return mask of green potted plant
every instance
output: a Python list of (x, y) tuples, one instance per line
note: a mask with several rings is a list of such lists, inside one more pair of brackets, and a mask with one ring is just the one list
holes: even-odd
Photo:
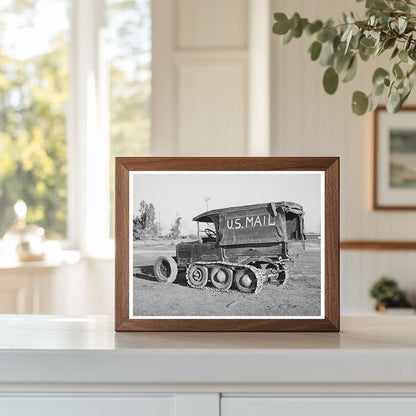
[[(274, 14), (273, 32), (278, 35), (283, 36), (283, 44), (289, 43), (293, 38), (298, 38), (305, 34), (312, 36), (314, 39), (309, 48), (310, 57), (312, 61), (319, 61), (322, 66), (326, 68), (323, 78), (323, 87), (328, 94), (334, 94), (338, 87), (339, 81), (350, 82), (356, 75), (359, 61), (366, 62), (375, 57), (389, 53), (389, 65), (383, 65), (375, 70), (372, 80), (372, 91), (368, 94), (361, 91), (354, 91), (352, 99), (352, 110), (359, 116), (376, 109), (385, 94), (387, 110), (392, 113), (399, 111), (413, 89), (416, 77), (416, 0), (365, 0), (365, 18), (360, 19), (352, 13), (346, 14), (336, 20), (330, 19), (326, 21), (318, 20), (312, 22), (296, 13), (290, 18), (280, 11)], [(361, 4), (364, 0), (355, 0)]]
[(378, 280), (374, 283), (370, 290), (370, 296), (376, 300), (376, 310), (380, 312), (385, 312), (387, 308), (410, 308), (411, 305), (407, 299), (405, 294), (398, 286), (397, 282), (393, 279), (386, 276), (383, 276)]

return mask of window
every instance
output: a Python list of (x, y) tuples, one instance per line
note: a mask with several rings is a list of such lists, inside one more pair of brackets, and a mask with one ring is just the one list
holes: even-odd
[(13, 206), (17, 199), (24, 199), (28, 206), (28, 222), (35, 223), (45, 228), (47, 238), (67, 240), (75, 247), (91, 254), (91, 249), (113, 235), (114, 211), (114, 157), (128, 155), (148, 155), (150, 138), (151, 54), (151, 0), (2, 0), (0, 7), (0, 239), (13, 220)]
[[(68, 97), (68, 75), (69, 13), (70, 5), (68, 0), (35, 0), (31, 1), (3, 0), (0, 9), (0, 234), (1, 237), (14, 219), (13, 206), (17, 199), (24, 199), (28, 206), (28, 221), (36, 223), (45, 228), (47, 238), (66, 238), (67, 210), (67, 188), (66, 184), (67, 162), (66, 108)], [(49, 19), (52, 13), (55, 19)]]
[(150, 0), (107, 0), (106, 14), (107, 42), (110, 88), (109, 92), (110, 100), (110, 144), (109, 148), (110, 158), (110, 231), (112, 237), (114, 233), (114, 156), (140, 156), (149, 154), (150, 130), (151, 63), (151, 7)]

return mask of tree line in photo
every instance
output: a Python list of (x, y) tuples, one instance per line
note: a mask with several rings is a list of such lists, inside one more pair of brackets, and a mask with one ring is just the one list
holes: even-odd
[(182, 218), (177, 214), (167, 233), (162, 231), (162, 228), (160, 218), (157, 218), (155, 207), (152, 203), (148, 203), (143, 200), (142, 199), (137, 215), (133, 215), (133, 240), (136, 241), (140, 240), (145, 241), (152, 238), (165, 238), (176, 239), (181, 237)]

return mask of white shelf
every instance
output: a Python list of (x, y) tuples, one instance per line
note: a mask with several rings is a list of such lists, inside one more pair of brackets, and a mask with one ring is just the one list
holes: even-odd
[(131, 383), (153, 385), (191, 386), (230, 385), (321, 384), (412, 384), (416, 386), (416, 316), (392, 316), (346, 317), (342, 319), (342, 333), (114, 333), (112, 319), (103, 317), (66, 318), (54, 316), (5, 316), (0, 316), (0, 383)]

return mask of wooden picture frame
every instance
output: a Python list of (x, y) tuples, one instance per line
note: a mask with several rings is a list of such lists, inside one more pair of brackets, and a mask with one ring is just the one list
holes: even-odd
[[(159, 157), (120, 157), (116, 159), (115, 214), (115, 331), (339, 331), (339, 157), (257, 157), (249, 158), (211, 157), (203, 158)], [(279, 245), (282, 254), (297, 246), (300, 253), (298, 266), (305, 282), (315, 282), (317, 286), (299, 290), (297, 285), (301, 278), (295, 272), (284, 286), (278, 287), (280, 278), (288, 276), (285, 268), (289, 261), (281, 254), (273, 264), (254, 263), (260, 257), (250, 257), (245, 264), (254, 266), (255, 270), (235, 263), (217, 263), (226, 270), (228, 266), (232, 271), (233, 283), (243, 290), (249, 290), (250, 285), (257, 285), (255, 294), (246, 294), (236, 291), (207, 290), (210, 283), (202, 291), (188, 286), (182, 276), (182, 286), (176, 283), (159, 283), (152, 276), (151, 265), (142, 266), (140, 253), (144, 252), (146, 229), (142, 220), (145, 207), (136, 215), (138, 201), (145, 195), (160, 195), (160, 187), (165, 188), (161, 208), (172, 211), (172, 205), (182, 204), (183, 209), (192, 209), (193, 215), (201, 214), (191, 207), (195, 200), (202, 204), (202, 189), (218, 189), (218, 205), (206, 210), (211, 217), (196, 216), (194, 221), (211, 221), (215, 217), (214, 237), (200, 237), (198, 228), (197, 241), (191, 242), (198, 247), (215, 247), (229, 235), (239, 235), (237, 231), (244, 220), (247, 228), (240, 235), (256, 232), (260, 236), (256, 248), (248, 247), (249, 252), (259, 256), (263, 246), (267, 253)], [(278, 195), (303, 195), (305, 205), (321, 208), (306, 213), (304, 226), (302, 206), (288, 202), (271, 202), (267, 204), (247, 205), (235, 208), (216, 209), (227, 199), (252, 202), (251, 198), (272, 192), (275, 201), (288, 201)], [(185, 295), (194, 308), (188, 317), (182, 311), (150, 312), (151, 308), (160, 308), (165, 299), (149, 290), (163, 291), (171, 306), (188, 307), (187, 301), (172, 302), (173, 290)], [(207, 268), (213, 285), (223, 284), (211, 261), (197, 264), (200, 275), (189, 272), (193, 265), (187, 264), (186, 275), (189, 284), (199, 283)], [(200, 315), (201, 309), (211, 307), (209, 302), (220, 299), (223, 310), (227, 297), (239, 298), (230, 307), (242, 308), (243, 313)], [(289, 296), (295, 296), (291, 307), (301, 311), (293, 315), (288, 312), (264, 316), (265, 303), (269, 302), (279, 309)], [(237, 248), (245, 247), (247, 237), (239, 237), (232, 245), (222, 247), (215, 253), (234, 253)], [(309, 259), (319, 258), (320, 272), (312, 277), (301, 264), (311, 264)], [(279, 244), (261, 239), (268, 237), (268, 229), (284, 237)], [(320, 237), (303, 240), (311, 226), (318, 227)], [(268, 209), (269, 223), (255, 211), (250, 210)], [(219, 221), (226, 215), (235, 215), (236, 220), (228, 220), (222, 229)], [(180, 267), (187, 258), (181, 250), (175, 260)], [(279, 217), (285, 222), (283, 235), (275, 223)], [(158, 268), (156, 273), (172, 273), (173, 268)], [(264, 286), (258, 294), (258, 286), (268, 279), (274, 284)], [(233, 214), (232, 209), (245, 209), (245, 219), (239, 213)], [(235, 276), (254, 277), (248, 283)], [(308, 300), (320, 298), (308, 308)], [(161, 222), (159, 218), (159, 235), (163, 234)], [(258, 214), (256, 218), (248, 216), (252, 211)], [(270, 223), (270, 215), (277, 216)], [(147, 266), (147, 275), (141, 274)], [(262, 295), (267, 302), (259, 301)], [(211, 310), (217, 311), (214, 302)], [(302, 315), (318, 308), (307, 316)], [(245, 272), (236, 273), (243, 267)], [(249, 306), (255, 309), (248, 313)], [(320, 250), (318, 255), (312, 250)], [(195, 304), (198, 295), (200, 300)], [(158, 248), (159, 240), (155, 240)]]
[(402, 140), (402, 147), (406, 146), (406, 141), (411, 147), (416, 160), (416, 123), (414, 123), (416, 112), (416, 106), (408, 106), (401, 109), (400, 113), (392, 114), (388, 113), (385, 106), (380, 106), (373, 113), (373, 201), (372, 205), (374, 210), (399, 210), (403, 211), (416, 209), (416, 170), (409, 171), (408, 166), (413, 165), (412, 160), (408, 160), (410, 153), (405, 149), (393, 149), (393, 140), (397, 143)]

